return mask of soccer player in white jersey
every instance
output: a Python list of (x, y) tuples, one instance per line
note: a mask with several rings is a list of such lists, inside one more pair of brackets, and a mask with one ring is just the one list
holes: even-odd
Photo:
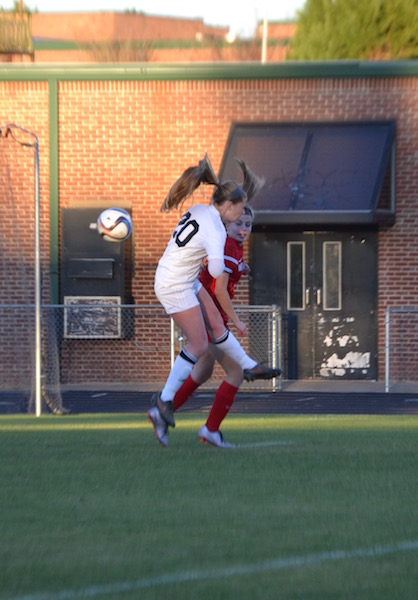
[(207, 268), (214, 280), (224, 272), (224, 249), (226, 238), (225, 224), (235, 221), (241, 214), (249, 196), (253, 196), (260, 186), (260, 182), (242, 161), (238, 161), (245, 177), (242, 187), (231, 181), (221, 183), (213, 171), (209, 158), (207, 154), (197, 166), (188, 168), (173, 185), (164, 201), (161, 210), (170, 211), (183, 203), (203, 182), (215, 186), (210, 205), (193, 205), (180, 220), (157, 267), (155, 278), (155, 293), (162, 305), (185, 335), (187, 343), (177, 357), (162, 392), (153, 396), (154, 405), (147, 414), (153, 425), (157, 439), (163, 446), (167, 446), (166, 430), (168, 425), (174, 427), (173, 402), (175, 394), (199, 359), (208, 349), (208, 333), (212, 342), (243, 369), (252, 369), (256, 364), (245, 352), (235, 337), (225, 326), (221, 315), (209, 293), (198, 280), (202, 259), (207, 257)]
[[(191, 373), (175, 394), (173, 403), (175, 412), (181, 408), (198, 388), (212, 376), (215, 360), (219, 363), (225, 372), (226, 377), (220, 385), (215, 395), (214, 401), (205, 424), (198, 433), (199, 440), (220, 448), (229, 448), (234, 446), (225, 441), (220, 430), (220, 426), (234, 403), (235, 397), (244, 378), (248, 381), (258, 378), (267, 379), (280, 376), (281, 369), (273, 368), (253, 362), (255, 366), (251, 369), (242, 369), (240, 365), (223, 352), (218, 350), (217, 345), (209, 343), (209, 350), (198, 360)], [(243, 245), (251, 233), (254, 216), (251, 206), (246, 204), (243, 213), (235, 222), (227, 224), (227, 240), (225, 245), (224, 256), (225, 267), (223, 273), (216, 280), (209, 274), (205, 260), (200, 272), (199, 279), (213, 299), (223, 319), (226, 328), (229, 328), (229, 323), (233, 323), (240, 335), (247, 336), (247, 327), (239, 318), (232, 303), (235, 293), (235, 287), (243, 274), (248, 274), (250, 268), (244, 261), (244, 252)], [(164, 442), (163, 446), (168, 444), (168, 428), (166, 424), (159, 432)]]

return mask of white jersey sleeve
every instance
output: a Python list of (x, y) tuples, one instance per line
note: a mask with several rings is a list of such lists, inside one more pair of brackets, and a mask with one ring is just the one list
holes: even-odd
[(225, 268), (225, 264), (223, 259), (215, 258), (213, 258), (208, 261), (208, 271), (212, 278), (216, 279), (224, 272)]

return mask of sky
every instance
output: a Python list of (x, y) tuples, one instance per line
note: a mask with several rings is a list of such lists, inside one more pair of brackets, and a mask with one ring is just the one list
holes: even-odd
[[(254, 33), (257, 22), (266, 18), (273, 21), (284, 20), (289, 20), (295, 17), (297, 11), (303, 7), (306, 0), (208, 0), (198, 3), (191, 0), (32, 0), (24, 0), (24, 4), (32, 10), (37, 9), (40, 13), (53, 12), (68, 12), (123, 11), (127, 9), (134, 9), (149, 15), (167, 16), (189, 18), (203, 18), (206, 25), (217, 25), (229, 28), (232, 33), (241, 37), (251, 37)], [(8, 9), (14, 6), (13, 0), (0, 0), (0, 8)]]

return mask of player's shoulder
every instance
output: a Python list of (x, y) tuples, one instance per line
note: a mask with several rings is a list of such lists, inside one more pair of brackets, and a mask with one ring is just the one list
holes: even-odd
[(194, 216), (200, 215), (204, 215), (207, 216), (207, 215), (211, 214), (210, 207), (210, 206), (203, 204), (193, 204), (188, 210), (189, 213)]
[(201, 225), (207, 223), (211, 226), (215, 221), (214, 216), (208, 205), (200, 204), (195, 204), (188, 209), (188, 213), (190, 214), (190, 218), (194, 219), (196, 221)]
[(227, 237), (225, 245), (225, 253), (226, 255), (230, 255), (236, 257), (241, 257), (243, 254), (243, 249), (241, 245), (234, 239), (228, 236)]
[(206, 205), (200, 204), (193, 204), (188, 210), (191, 214), (195, 214), (204, 211), (205, 208), (207, 208)]

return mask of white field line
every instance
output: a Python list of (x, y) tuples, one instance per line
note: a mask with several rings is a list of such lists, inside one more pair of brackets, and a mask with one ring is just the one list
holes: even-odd
[(240, 444), (234, 445), (233, 449), (252, 448), (257, 448), (273, 446), (283, 446), (292, 445), (296, 442), (290, 441), (268, 441), (264, 442), (260, 442)]
[(357, 548), (350, 550), (334, 550), (311, 554), (276, 559), (258, 563), (233, 565), (229, 567), (209, 570), (201, 570), (187, 571), (174, 574), (131, 581), (91, 586), (81, 589), (69, 589), (58, 592), (32, 594), (10, 598), (9, 600), (80, 600), (113, 594), (119, 594), (135, 592), (140, 590), (161, 587), (173, 584), (190, 583), (198, 581), (225, 578), (236, 576), (246, 576), (263, 572), (302, 567), (328, 562), (364, 558), (377, 558), (386, 555), (418, 550), (418, 539), (364, 548)]

